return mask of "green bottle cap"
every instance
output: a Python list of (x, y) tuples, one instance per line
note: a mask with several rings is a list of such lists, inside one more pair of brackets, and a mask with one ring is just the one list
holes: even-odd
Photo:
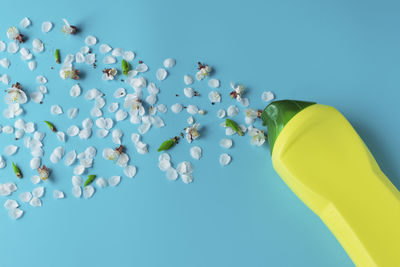
[(292, 100), (281, 100), (272, 102), (264, 109), (261, 115), (261, 118), (263, 122), (263, 125), (267, 127), (267, 132), (271, 155), (272, 153), (274, 144), (279, 134), (285, 126), (290, 120), (293, 117), (302, 110), (307, 107), (311, 105), (315, 104), (315, 102), (311, 102)]

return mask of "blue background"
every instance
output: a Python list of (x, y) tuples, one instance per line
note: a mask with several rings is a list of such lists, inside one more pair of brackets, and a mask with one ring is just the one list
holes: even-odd
[[(0, 265), (5, 267), (30, 266), (296, 266), (354, 266), (335, 238), (323, 224), (287, 187), (273, 170), (267, 146), (255, 147), (249, 145), (249, 138), (234, 137), (234, 148), (228, 151), (234, 159), (228, 167), (219, 166), (218, 155), (226, 151), (217, 145), (224, 133), (215, 114), (218, 109), (236, 103), (227, 97), (230, 81), (247, 84), (252, 107), (262, 108), (261, 91), (273, 90), (279, 100), (284, 98), (311, 100), (335, 106), (349, 119), (373, 153), (383, 170), (399, 189), (399, 118), (400, 25), (398, 1), (297, 1), (293, 0), (225, 1), (69, 1), (11, 1), (3, 2), (0, 22), (1, 40), (7, 41), (5, 33), (9, 25), (17, 25), (24, 16), (30, 17), (34, 25), (24, 32), (32, 39), (36, 36), (45, 42), (46, 52), (38, 56), (38, 69), (31, 73), (18, 55), (0, 54), (11, 59), (11, 68), (0, 73), (9, 73), (13, 82), (18, 81), (34, 91), (36, 75), (43, 74), (49, 79), (47, 95), (42, 106), (32, 103), (25, 104), (25, 120), (39, 122), (39, 130), (48, 132), (40, 121), (46, 116), (63, 130), (87, 117), (91, 106), (83, 97), (71, 99), (68, 92), (74, 82), (60, 80), (57, 69), (52, 71), (54, 48), (60, 48), (63, 55), (76, 51), (84, 45), (83, 38), (92, 33), (102, 42), (137, 53), (134, 66), (140, 58), (152, 68), (145, 76), (153, 80), (155, 71), (166, 57), (177, 58), (177, 64), (166, 81), (157, 83), (161, 90), (159, 103), (195, 103), (209, 111), (208, 116), (197, 118), (204, 128), (202, 138), (195, 142), (203, 148), (203, 157), (199, 162), (189, 158), (189, 145), (183, 142), (171, 152), (173, 164), (189, 159), (195, 166), (195, 182), (190, 185), (168, 181), (157, 167), (156, 145), (185, 126), (188, 114), (173, 115), (170, 111), (163, 116), (168, 127), (152, 130), (142, 139), (150, 145), (150, 154), (138, 156), (130, 140), (130, 134), (137, 129), (127, 120), (115, 126), (125, 131), (123, 142), (127, 144), (132, 163), (138, 167), (138, 173), (133, 180), (124, 177), (117, 188), (98, 189), (91, 200), (77, 199), (70, 194), (72, 170), (61, 162), (53, 167), (53, 181), (47, 183), (47, 192), (40, 209), (23, 205), (24, 215), (19, 221), (10, 220), (5, 209), (0, 209)], [(223, 103), (211, 107), (207, 98), (207, 83), (196, 83), (193, 87), (202, 93), (202, 98), (190, 100), (183, 97), (183, 74), (194, 74), (198, 59), (215, 67), (215, 76), (222, 82)], [(76, 149), (80, 152), (91, 144), (99, 148), (94, 167), (90, 172), (100, 176), (123, 175), (121, 169), (102, 160), (101, 148), (113, 146), (110, 136), (103, 140), (93, 136), (87, 143), (73, 137), (65, 144), (66, 150)], [(21, 148), (17, 154), (7, 158), (8, 167), (0, 171), (0, 182), (15, 181), (10, 166), (10, 161), (25, 162), (26, 178), (17, 182), (21, 192), (34, 188), (28, 178), (33, 174), (28, 165), (29, 151), (18, 141)], [(99, 79), (102, 67), (100, 63), (96, 73), (88, 66), (79, 67), (87, 74), (81, 82), (83, 93), (94, 87), (107, 94), (108, 103), (114, 101), (112, 94), (120, 85), (116, 82), (105, 83)], [(49, 115), (50, 104), (61, 104), (65, 113), (69, 107), (79, 106), (81, 114), (71, 122), (64, 114), (58, 117)], [(60, 34), (59, 30), (63, 16), (83, 30), (77, 38)], [(50, 154), (59, 143), (55, 136), (48, 133), (44, 141), (46, 153), (42, 162), (48, 163)], [(40, 32), (41, 22), (47, 20), (54, 22), (56, 27), (47, 35)], [(54, 201), (51, 193), (55, 188), (65, 191), (68, 198)], [(10, 135), (0, 134), (1, 150), (14, 139)], [(0, 123), (4, 126), (8, 122), (2, 117)], [(244, 121), (241, 113), (236, 120)], [(113, 116), (103, 109), (106, 117)], [(175, 93), (182, 94), (177, 100)]]

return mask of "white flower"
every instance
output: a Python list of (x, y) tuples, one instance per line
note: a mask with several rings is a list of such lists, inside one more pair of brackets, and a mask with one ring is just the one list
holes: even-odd
[(198, 138), (200, 135), (198, 130), (200, 125), (198, 124), (200, 123), (194, 123), (193, 125), (186, 128), (185, 130), (186, 134), (186, 138), (188, 142), (189, 143), (190, 143), (194, 140)]
[(103, 72), (102, 79), (106, 81), (109, 80), (114, 80), (115, 75), (118, 73), (117, 69), (115, 68), (107, 68), (103, 70)]
[(5, 102), (10, 105), (13, 104), (17, 103), (19, 104), (23, 104), (27, 102), (27, 97), (25, 93), (22, 89), (19, 83), (17, 83), (12, 85), (12, 88), (10, 88), (5, 96)]
[(212, 71), (212, 68), (210, 66), (206, 65), (204, 65), (199, 62), (198, 64), (199, 66), (199, 70), (196, 74), (196, 78), (197, 80), (201, 80), (208, 76), (209, 76)]
[(130, 114), (133, 115), (137, 115), (139, 112), (139, 115), (143, 115), (145, 111), (141, 100), (136, 93), (132, 94), (127, 94), (125, 98), (124, 104), (124, 108), (127, 108)]
[(70, 79), (78, 80), (79, 78), (79, 70), (77, 70), (71, 66), (64, 66), (60, 71), (60, 77), (63, 79), (72, 78)]
[(66, 33), (67, 34), (75, 34), (77, 32), (77, 28), (75, 26), (71, 26), (67, 20), (65, 19), (63, 19), (63, 20), (65, 24), (62, 28), (62, 32)]
[(23, 35), (21, 35), (18, 29), (14, 26), (10, 27), (7, 31), (7, 37), (11, 40), (16, 40), (20, 42), (21, 43), (22, 43), (22, 39)]
[(41, 167), (40, 167), (37, 169), (39, 174), (40, 179), (44, 181), (48, 179), (50, 173), (50, 169), (48, 168), (44, 165)]
[(266, 137), (264, 133), (264, 131), (258, 129), (253, 127), (254, 126), (249, 126), (248, 130), (248, 134), (252, 137), (251, 142), (252, 145), (260, 146), (263, 145), (266, 139)]
[(230, 94), (233, 99), (234, 97), (238, 101), (240, 102), (244, 93), (246, 89), (244, 86), (245, 85), (239, 85), (235, 86), (235, 85), (232, 81), (230, 84), (233, 90)]
[(260, 111), (249, 108), (245, 110), (245, 122), (248, 124), (253, 124), (256, 118), (258, 118), (260, 115)]
[(16, 104), (10, 104), (8, 107), (8, 109), (5, 109), (3, 113), (4, 117), (8, 119), (13, 118), (22, 114), (23, 110), (18, 103), (14, 103)]
[(103, 151), (103, 156), (104, 158), (112, 161), (116, 161), (117, 162), (122, 154), (127, 155), (123, 153), (124, 148), (121, 144), (118, 148), (114, 149), (109, 148), (105, 148)]

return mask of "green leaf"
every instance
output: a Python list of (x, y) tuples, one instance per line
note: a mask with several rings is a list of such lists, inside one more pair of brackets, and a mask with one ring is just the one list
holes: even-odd
[(175, 145), (176, 141), (176, 139), (174, 138), (167, 140), (163, 142), (160, 146), (157, 151), (158, 151), (158, 152), (167, 150), (171, 148)]
[(84, 184), (84, 188), (85, 187), (90, 184), (95, 180), (96, 176), (97, 175), (89, 175), (87, 179)]
[(57, 49), (55, 51), (55, 59), (57, 64), (60, 64), (61, 62), (60, 51), (61, 50)]
[(235, 131), (236, 132), (241, 136), (245, 135), (244, 134), (243, 131), (242, 131), (237, 123), (232, 120), (228, 119), (226, 119), (225, 123), (226, 127), (228, 127)]
[(267, 126), (268, 139), (271, 155), (272, 153), (274, 144), (279, 134), (292, 117), (305, 108), (311, 105), (315, 104), (315, 102), (310, 102), (291, 100), (281, 100), (272, 102), (265, 108), (261, 115), (261, 117), (264, 126)]
[(128, 73), (130, 70), (130, 65), (127, 61), (123, 59), (121, 62), (121, 64), (122, 70), (124, 75), (128, 75)]
[(22, 178), (22, 174), (18, 166), (13, 162), (12, 163), (13, 170), (15, 174), (18, 178)]
[(55, 127), (52, 123), (48, 121), (44, 121), (51, 131), (56, 132), (56, 128)]

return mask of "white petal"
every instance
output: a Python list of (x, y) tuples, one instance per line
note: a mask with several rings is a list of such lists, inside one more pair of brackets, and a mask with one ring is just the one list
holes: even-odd
[(96, 61), (96, 54), (92, 53), (88, 53), (90, 54), (86, 54), (85, 57), (85, 63), (90, 65), (95, 63)]
[(165, 68), (170, 68), (174, 67), (176, 63), (175, 59), (169, 58), (168, 58), (164, 60), (163, 64)]
[(28, 133), (33, 133), (35, 130), (35, 124), (33, 122), (29, 122), (25, 124), (24, 131)]
[(161, 68), (157, 70), (156, 74), (156, 78), (161, 81), (165, 79), (167, 77), (168, 73), (165, 69)]
[(192, 183), (194, 179), (193, 178), (192, 174), (183, 174), (182, 176), (181, 174), (182, 181), (186, 184)]
[(193, 84), (194, 80), (192, 76), (188, 75), (184, 75), (184, 83), (187, 85)]
[(19, 194), (19, 199), (23, 202), (29, 202), (32, 198), (32, 196), (31, 192), (24, 192)]
[(85, 152), (83, 153), (85, 153), (85, 157), (91, 159), (92, 159), (96, 156), (97, 152), (96, 148), (93, 146), (89, 146), (91, 147), (86, 148)]
[(110, 104), (109, 103), (108, 110), (108, 111), (112, 113), (116, 111), (117, 109), (118, 111), (119, 104), (115, 102), (114, 102)]
[(77, 108), (71, 108), (67, 111), (67, 115), (69, 119), (73, 119), (74, 118), (78, 115), (79, 111), (79, 109)]
[(127, 113), (127, 112), (121, 109), (117, 111), (115, 115), (116, 121), (121, 121), (126, 119), (128, 114)]
[(88, 46), (92, 46), (96, 44), (97, 42), (97, 38), (91, 35), (90, 35), (85, 38), (85, 42)]
[(262, 101), (264, 102), (268, 102), (274, 99), (275, 97), (273, 93), (274, 92), (268, 91), (264, 91), (261, 96)]
[(219, 119), (220, 117), (220, 119), (225, 117), (226, 115), (226, 114), (225, 110), (221, 109), (219, 111), (218, 109), (217, 115)]
[(108, 182), (110, 186), (116, 186), (120, 183), (121, 177), (122, 176), (113, 176), (109, 178)]
[(171, 106), (171, 108), (172, 112), (176, 113), (180, 113), (181, 112), (183, 108), (182, 104), (177, 103)]
[(124, 168), (124, 172), (127, 177), (132, 178), (136, 175), (136, 167), (132, 165), (129, 165)]
[(65, 133), (61, 131), (58, 131), (56, 134), (57, 137), (60, 142), (65, 142)]
[(95, 100), (95, 107), (100, 109), (104, 107), (105, 106), (105, 102), (104, 98), (100, 97), (96, 97)]
[(150, 129), (151, 125), (150, 123), (143, 123), (139, 126), (138, 130), (140, 134), (144, 134)]
[(161, 171), (165, 171), (171, 167), (171, 162), (168, 160), (163, 160), (159, 161), (159, 162), (158, 166)]
[(102, 116), (103, 113), (102, 112), (99, 108), (95, 107), (91, 109), (90, 113), (92, 117), (98, 117)]
[(167, 179), (172, 180), (176, 180), (178, 178), (178, 174), (176, 170), (172, 167), (168, 168), (166, 171), (166, 175)]
[(189, 87), (185, 88), (184, 89), (184, 95), (189, 98), (193, 97), (195, 93), (194, 94), (194, 89)]
[(14, 209), (18, 207), (19, 207), (19, 206), (18, 202), (12, 199), (7, 199), (6, 203), (5, 201), (4, 207), (8, 210)]
[(121, 48), (114, 48), (112, 52), (112, 55), (117, 57), (122, 56), (123, 52), (123, 49)]
[(75, 55), (76, 64), (77, 63), (81, 63), (85, 62), (86, 58), (84, 54), (81, 52), (77, 52)]
[(109, 131), (105, 129), (98, 129), (97, 132), (97, 136), (100, 138), (104, 138), (108, 135)]
[(195, 105), (188, 105), (186, 110), (187, 110), (188, 113), (193, 115), (198, 113), (199, 110), (197, 106)]
[(88, 185), (84, 187), (84, 191), (83, 194), (84, 198), (86, 198), (87, 199), (92, 197), (95, 191), (94, 187), (90, 185)]
[(161, 155), (160, 153), (159, 159), (158, 157), (159, 161), (167, 160), (165, 161), (170, 161), (170, 155), (167, 153), (162, 153)]
[(82, 194), (82, 190), (80, 186), (73, 186), (72, 189), (72, 193), (74, 197), (79, 198), (80, 198)]
[(202, 150), (199, 146), (195, 146), (191, 148), (190, 151), (190, 155), (195, 159), (200, 159), (202, 155)]
[(46, 33), (50, 31), (52, 29), (53, 25), (51, 22), (47, 21), (46, 21), (42, 23), (42, 32)]
[(212, 88), (218, 88), (220, 85), (220, 81), (217, 79), (213, 79), (215, 78), (211, 79), (208, 81), (208, 85)]
[(26, 27), (30, 26), (31, 22), (29, 19), (30, 18), (24, 17), (20, 22), (20, 26), (23, 28), (28, 28)]
[(93, 124), (93, 122), (90, 118), (86, 118), (86, 119), (82, 121), (82, 126), (84, 129), (91, 128), (92, 128)]
[(100, 187), (100, 188), (104, 188), (108, 186), (108, 183), (106, 179), (102, 177), (100, 177), (96, 179), (96, 185)]
[(223, 138), (225, 139), (221, 139), (220, 142), (220, 146), (224, 148), (228, 148), (227, 149), (232, 147), (233, 143), (232, 139)]
[(250, 104), (249, 99), (247, 98), (241, 98), (239, 102), (245, 107), (248, 107)]
[(226, 153), (224, 153), (220, 155), (219, 161), (222, 166), (224, 166), (228, 165), (231, 161), (231, 156)]
[(42, 186), (38, 187), (37, 187), (32, 190), (32, 194), (34, 198), (41, 198), (44, 194), (45, 188)]
[(72, 165), (75, 161), (76, 159), (76, 155), (77, 157), (75, 150), (71, 150), (73, 151), (68, 152), (65, 157), (64, 162), (65, 165), (68, 166)]
[(80, 175), (84, 172), (85, 168), (83, 165), (77, 165), (74, 169), (73, 173), (76, 175)]
[(10, 209), (8, 215), (9, 213), (9, 216), (13, 219), (18, 219), (22, 216), (24, 212), (20, 209), (18, 208), (14, 208), (16, 209)]
[(141, 63), (137, 65), (136, 70), (138, 72), (146, 72), (148, 70), (148, 66), (146, 64), (142, 63)]
[(31, 178), (31, 182), (34, 184), (38, 184), (41, 180), (39, 176), (40, 175), (33, 175)]
[(14, 145), (9, 145), (5, 147), (4, 152), (8, 155), (10, 156), (16, 153), (18, 149), (18, 147)]
[(37, 157), (35, 157), (31, 159), (30, 164), (31, 169), (35, 169), (34, 170), (40, 167), (41, 163), (41, 159)]
[(72, 179), (72, 184), (73, 186), (77, 186), (80, 187), (83, 183), (83, 181), (81, 177), (77, 176), (73, 176)]
[(91, 136), (92, 132), (91, 128), (85, 128), (81, 130), (79, 134), (80, 139), (87, 139)]
[(37, 62), (33, 60), (34, 61), (30, 61), (29, 60), (28, 65), (29, 68), (32, 72), (35, 68), (36, 70)]
[(118, 88), (114, 93), (114, 97), (116, 98), (120, 98), (125, 96), (126, 94), (126, 90), (123, 88)]
[(190, 162), (186, 161), (179, 163), (176, 169), (178, 173), (182, 175), (185, 174), (191, 174), (193, 171), (193, 166)]
[(7, 52), (11, 54), (16, 54), (14, 53), (18, 52), (19, 48), (19, 46), (17, 42), (13, 41), (11, 42), (9, 42), (7, 48)]
[(232, 105), (228, 107), (227, 111), (227, 115), (230, 117), (236, 116), (238, 114), (239, 110), (237, 106), (233, 105)]
[(5, 68), (9, 68), (10, 64), (10, 63), (9, 59), (5, 58), (4, 58), (0, 60), (0, 65)]
[(157, 106), (157, 110), (162, 113), (166, 113), (167, 111), (167, 106), (164, 104), (160, 104)]
[(76, 136), (79, 132), (79, 128), (75, 125), (71, 125), (67, 130), (67, 135), (72, 136)]
[(0, 154), (0, 169), (4, 168), (6, 166), (6, 162), (2, 156)]
[(58, 105), (52, 105), (50, 110), (51, 114), (55, 115), (59, 115), (63, 113), (62, 108)]
[(30, 93), (30, 97), (33, 102), (38, 103), (42, 102), (43, 98), (43, 94), (41, 92), (37, 91), (36, 92), (32, 92)]
[(99, 48), (100, 53), (105, 54), (111, 51), (111, 47), (107, 44), (101, 44)]
[(133, 60), (135, 56), (134, 52), (130, 51), (127, 51), (123, 52), (122, 56), (124, 60), (129, 61), (129, 62)]
[(116, 62), (116, 58), (113, 56), (109, 56), (111, 55), (104, 57), (103, 62), (103, 64), (115, 64)]
[(81, 89), (79, 85), (80, 84), (76, 84), (72, 86), (70, 90), (70, 93), (71, 97), (78, 97), (81, 93)]
[(6, 46), (5, 42), (1, 41), (0, 42), (0, 52), (1, 52), (5, 51), (6, 47)]
[(55, 199), (63, 199), (64, 197), (64, 193), (62, 191), (58, 190), (54, 190), (53, 193), (54, 200)]

